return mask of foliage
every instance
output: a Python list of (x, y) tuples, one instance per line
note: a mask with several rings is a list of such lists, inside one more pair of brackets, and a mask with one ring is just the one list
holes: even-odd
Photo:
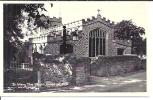
[[(42, 72), (42, 82), (46, 84), (47, 86), (53, 84), (59, 84), (66, 83), (70, 83), (70, 82), (72, 78), (72, 66), (69, 62), (66, 56), (64, 56), (58, 55), (60, 56), (50, 57), (52, 56), (46, 57), (46, 59), (44, 61), (44, 67), (43, 65), (40, 71)], [(46, 60), (47, 59), (49, 60)]]
[(115, 25), (115, 32), (114, 32), (115, 34), (115, 38), (121, 39), (124, 40), (124, 39), (127, 40), (131, 40), (132, 42), (132, 49), (134, 53), (140, 54), (144, 53), (142, 54), (146, 53), (140, 50), (144, 50), (145, 52), (144, 48), (145, 50), (145, 44), (142, 36), (145, 35), (145, 29), (142, 27), (141, 27), (134, 25), (132, 21), (130, 20), (124, 20), (119, 23)]
[[(23, 27), (28, 26), (26, 27), (29, 32), (35, 28), (38, 27), (44, 26), (42, 22), (40, 25), (40, 21), (39, 19), (41, 16), (40, 12), (42, 11), (46, 11), (44, 7), (44, 4), (4, 4), (4, 8), (3, 6), (4, 12), (4, 58), (5, 64), (9, 64), (12, 59), (16, 59), (16, 57), (15, 56), (18, 51), (18, 50), (22, 49), (23, 42), (21, 40), (24, 36), (23, 31)], [(24, 22), (27, 21), (27, 23)]]
[(28, 45), (29, 47), (28, 42), (25, 42), (21, 47), (21, 49), (19, 49), (15, 56), (16, 58), (16, 62), (19, 64), (24, 63), (28, 63), (29, 62), (28, 49)]

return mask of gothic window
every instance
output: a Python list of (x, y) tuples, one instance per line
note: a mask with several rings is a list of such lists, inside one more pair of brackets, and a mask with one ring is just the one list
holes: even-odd
[(102, 55), (105, 55), (105, 38), (103, 38), (103, 45), (102, 43), (103, 48), (102, 53), (103, 51)]
[[(102, 45), (100, 45), (100, 55), (102, 55)], [(101, 37), (100, 40), (100, 44), (103, 44), (102, 39)]]
[(91, 33), (89, 33), (89, 37), (91, 37)]
[(99, 55), (99, 51), (98, 53), (99, 49), (99, 38), (97, 36), (96, 41), (96, 55)]
[(89, 57), (94, 57), (100, 55), (105, 55), (105, 48), (106, 46), (105, 45), (106, 41), (105, 43), (106, 39), (105, 40), (106, 36), (106, 32), (104, 30), (100, 29), (95, 29), (89, 32)]
[(91, 52), (92, 48), (91, 50), (92, 45), (92, 41), (91, 43), (92, 39), (91, 36), (90, 38), (91, 34), (89, 34), (89, 57), (92, 57), (91, 53), (92, 51)]
[(92, 48), (92, 55), (91, 53), (92, 57), (95, 57), (95, 37), (93, 37), (92, 40), (92, 45), (91, 50)]

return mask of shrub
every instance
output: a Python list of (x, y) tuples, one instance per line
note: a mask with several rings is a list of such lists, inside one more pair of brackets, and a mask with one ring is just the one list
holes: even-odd
[[(41, 69), (42, 77), (42, 82), (45, 84), (57, 84), (55, 85), (59, 84), (64, 84), (63, 85), (67, 83), (68, 83), (67, 85), (69, 84), (72, 78), (72, 67), (69, 61), (70, 61), (70, 58), (72, 61), (71, 55), (60, 55), (56, 56), (50, 56), (46, 57), (46, 59), (44, 61), (44, 65)], [(49, 85), (52, 86), (54, 85)], [(61, 85), (57, 85), (59, 86)]]

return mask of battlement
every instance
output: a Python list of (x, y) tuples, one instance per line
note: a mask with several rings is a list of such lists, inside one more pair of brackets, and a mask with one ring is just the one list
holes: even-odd
[(50, 18), (49, 16), (45, 16), (44, 14), (40, 16), (40, 18), (42, 21), (46, 21), (49, 20), (51, 22), (55, 22), (62, 23), (62, 18), (60, 16), (59, 18), (55, 17)]
[(108, 26), (114, 26), (115, 25), (114, 21), (109, 20), (111, 19), (106, 19), (106, 17), (102, 17), (101, 19), (101, 16), (96, 16), (98, 17), (92, 16), (92, 18), (90, 18), (82, 19), (82, 23), (84, 24), (88, 24), (93, 23), (98, 20), (99, 21), (100, 21), (107, 25)]
[[(47, 34), (43, 35), (37, 36), (30, 38), (29, 39), (30, 42), (36, 44), (34, 43), (38, 44), (41, 43), (54, 42), (62, 41), (63, 36), (62, 32), (61, 34), (57, 31), (53, 32), (51, 32)], [(68, 33), (67, 31), (67, 40), (72, 40), (73, 34), (74, 31), (72, 31)], [(78, 34), (82, 32), (83, 31), (79, 31), (77, 32)]]
[[(84, 26), (82, 25), (87, 25), (92, 24), (98, 22), (100, 22), (104, 24), (109, 27), (113, 27), (115, 25), (114, 21), (109, 20), (111, 19), (107, 19), (104, 17), (100, 17), (102, 16), (98, 14), (95, 18), (95, 16), (93, 16), (90, 18), (88, 18), (72, 22), (65, 24), (56, 24), (56, 26), (53, 26), (48, 29), (41, 29), (41, 32), (39, 33), (44, 33), (39, 36), (35, 37), (33, 37), (33, 40), (37, 41), (44, 40), (42, 41), (46, 41), (50, 40), (48, 41), (55, 40), (53, 41), (61, 39), (63, 35), (63, 26), (66, 26), (67, 34), (68, 35), (72, 35), (71, 33), (77, 30), (80, 31), (82, 31)], [(58, 22), (62, 21), (62, 18), (53, 17), (48, 19), (53, 22), (52, 25), (53, 23), (55, 22), (53, 21)]]
[(54, 18), (49, 18), (50, 23), (51, 22), (55, 22), (62, 23), (62, 18), (61, 17), (57, 18), (58, 17), (52, 17)]

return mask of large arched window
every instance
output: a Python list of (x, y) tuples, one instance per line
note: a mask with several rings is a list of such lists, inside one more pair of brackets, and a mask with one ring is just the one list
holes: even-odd
[(103, 30), (98, 28), (99, 29), (95, 29), (91, 31), (90, 30), (89, 37), (89, 57), (94, 57), (100, 55), (105, 55), (105, 44), (106, 38), (105, 40), (106, 36), (106, 31)]

